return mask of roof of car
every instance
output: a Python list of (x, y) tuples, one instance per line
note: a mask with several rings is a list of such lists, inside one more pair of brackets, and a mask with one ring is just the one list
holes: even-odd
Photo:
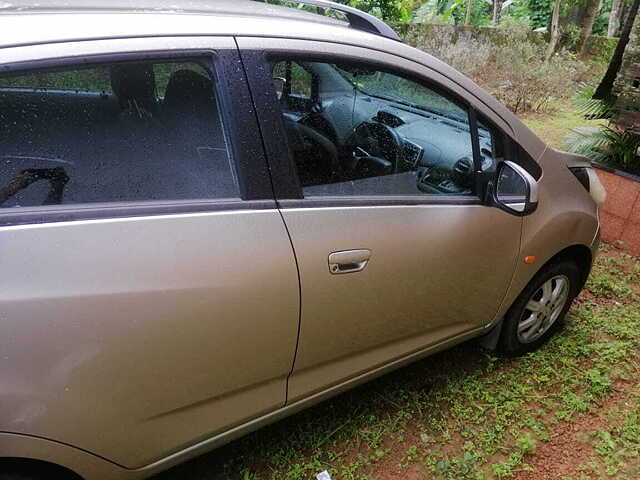
[[(0, 0), (0, 48), (6, 47), (63, 41), (132, 37), (136, 36), (189, 35), (249, 35), (255, 32), (256, 24), (260, 25), (265, 33), (275, 32), (286, 33), (288, 37), (299, 37), (314, 38), (316, 32), (329, 31), (334, 38), (343, 34), (350, 38), (366, 36), (370, 38), (373, 34), (348, 27), (349, 23), (335, 17), (315, 14), (298, 8), (285, 7), (254, 0)], [(139, 14), (145, 14), (145, 22), (140, 21)]]
[(131, 13), (205, 14), (212, 15), (227, 15), (273, 17), (305, 20), (317, 22), (338, 23), (334, 18), (326, 16), (314, 14), (298, 8), (289, 8), (254, 0), (35, 0), (21, 0), (15, 1), (5, 0), (0, 2), (0, 14), (7, 13), (88, 13), (92, 12)]

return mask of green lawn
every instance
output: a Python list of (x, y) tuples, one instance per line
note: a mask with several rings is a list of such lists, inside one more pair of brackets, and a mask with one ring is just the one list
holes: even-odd
[(426, 359), (253, 434), (163, 475), (157, 480), (233, 479), (250, 480), (308, 480), (326, 468), (335, 480), (440, 479), (550, 479), (567, 480), (640, 478), (640, 261), (605, 245), (586, 288), (572, 309), (563, 331), (536, 353), (517, 359), (499, 359), (482, 352), (471, 343)]
[(562, 148), (563, 139), (571, 130), (580, 127), (606, 125), (607, 120), (587, 120), (581, 115), (575, 111), (573, 106), (569, 103), (561, 106), (559, 110), (553, 114), (528, 114), (520, 118), (526, 125), (548, 144), (555, 148)]

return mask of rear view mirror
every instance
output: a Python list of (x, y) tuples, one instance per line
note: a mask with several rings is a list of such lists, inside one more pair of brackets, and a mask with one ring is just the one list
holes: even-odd
[(505, 161), (499, 164), (495, 183), (495, 187), (491, 189), (492, 197), (492, 202), (495, 206), (515, 215), (523, 216), (533, 212), (537, 208), (538, 200), (538, 185), (535, 179), (521, 166), (510, 161)]

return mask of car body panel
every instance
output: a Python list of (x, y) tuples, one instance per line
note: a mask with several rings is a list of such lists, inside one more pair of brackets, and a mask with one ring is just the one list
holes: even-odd
[[(150, 52), (236, 50), (236, 41), (242, 50), (296, 51), (304, 54), (333, 53), (386, 63), (431, 80), (456, 93), (523, 147), (543, 168), (538, 209), (522, 219), (483, 205), (400, 205), (341, 208), (302, 208), (284, 204), (281, 213), (273, 201), (263, 209), (181, 214), (0, 227), (0, 262), (6, 275), (0, 292), (0, 339), (0, 371), (3, 393), (0, 415), (0, 457), (35, 458), (64, 466), (89, 479), (133, 479), (147, 477), (381, 374), (485, 332), (498, 323), (515, 298), (545, 262), (565, 248), (580, 244), (595, 252), (598, 241), (597, 207), (566, 166), (562, 154), (547, 148), (520, 120), (475, 83), (439, 60), (401, 43), (351, 28), (333, 20), (292, 9), (234, 0), (192, 1), (178, 8), (172, 0), (95, 2), (39, 0), (35, 2), (0, 3), (0, 69), (105, 55)], [(358, 248), (371, 248), (372, 260), (362, 272), (330, 277), (327, 260), (331, 252)], [(286, 381), (293, 364), (300, 310), (303, 318), (298, 359), (285, 405)], [(289, 234), (297, 248), (304, 304), (300, 305), (298, 273)], [(454, 235), (461, 224), (470, 229), (463, 239)], [(483, 286), (477, 289), (462, 288), (462, 279)], [(538, 260), (530, 266), (519, 259), (534, 254)], [(385, 303), (384, 292), (391, 291), (395, 298)], [(386, 330), (390, 317), (396, 328)], [(166, 232), (181, 232), (174, 239)], [(383, 283), (371, 285), (373, 276)]]
[[(303, 301), (300, 337), (294, 372), (289, 381), (289, 398), (295, 400), (324, 389), (329, 385), (357, 375), (435, 343), (484, 326), (492, 321), (509, 283), (519, 249), (519, 239), (522, 219), (496, 209), (481, 206), (417, 205), (418, 206), (286, 209), (282, 212), (293, 242), (299, 267)], [(327, 260), (330, 252), (363, 248), (371, 251), (371, 258), (363, 271), (344, 275), (331, 275)], [(488, 248), (500, 244), (500, 249)], [(459, 235), (462, 227), (466, 235)]]
[(0, 371), (3, 387), (2, 430), (51, 438), (82, 448), (130, 468), (142, 466), (181, 447), (284, 405), (286, 380), (294, 356), (298, 325), (298, 282), (295, 263), (281, 217), (276, 210), (265, 210), (86, 221), (0, 228), (3, 271), (13, 273), (4, 277), (0, 291), (2, 345)]
[[(146, 216), (109, 205), (59, 206), (63, 218), (86, 210), (97, 211), (107, 220), (72, 221), (0, 227), (0, 261), (3, 271), (15, 272), (4, 280), (0, 295), (2, 337), (14, 340), (0, 345), (0, 356), (20, 363), (0, 363), (5, 398), (0, 413), (0, 430), (49, 438), (85, 449), (131, 468), (140, 467), (198, 440), (282, 406), (286, 398), (286, 380), (295, 352), (299, 315), (298, 279), (295, 261), (282, 219), (272, 198), (259, 205), (241, 202), (150, 202), (164, 212), (214, 210), (210, 212)], [(182, 37), (74, 42), (67, 44), (1, 49), (4, 60), (8, 54), (14, 67), (32, 67), (42, 60), (51, 63), (148, 52), (189, 52), (238, 51), (233, 37)], [(262, 354), (265, 358), (254, 366), (243, 363), (242, 357), (251, 353)], [(35, 345), (41, 339), (44, 345), (31, 359), (20, 345)], [(187, 378), (179, 390), (166, 389), (178, 378)], [(18, 209), (4, 209), (9, 225)], [(66, 412), (74, 412), (74, 422), (63, 419)], [(237, 96), (245, 85), (234, 85)], [(263, 241), (257, 245), (253, 241), (259, 233)], [(265, 162), (261, 152), (254, 162)], [(132, 381), (120, 382), (124, 374)], [(73, 313), (74, 322), (65, 320)]]
[[(570, 171), (567, 166), (566, 160), (574, 156), (565, 157), (562, 153), (549, 148), (538, 160), (544, 171), (544, 176), (538, 181), (540, 198), (537, 210), (524, 218), (521, 252), (513, 280), (508, 293), (499, 311), (499, 318), (503, 315), (534, 275), (553, 257), (567, 248), (574, 246), (580, 246), (590, 249), (592, 261), (596, 255), (599, 242), (599, 218), (597, 206), (589, 194)], [(522, 260), (527, 256), (536, 256), (536, 262), (527, 264)]]

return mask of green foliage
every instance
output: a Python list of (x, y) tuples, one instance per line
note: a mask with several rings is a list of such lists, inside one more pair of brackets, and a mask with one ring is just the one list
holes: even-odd
[(510, 15), (503, 17), (499, 25), (499, 28), (505, 30), (531, 30), (531, 21), (528, 17), (524, 16), (519, 16)]
[[(372, 14), (386, 21), (396, 21), (405, 22), (409, 21), (410, 15), (410, 10), (413, 5), (413, 0), (334, 0), (340, 3), (351, 6)], [(293, 0), (265, 0), (269, 3), (280, 5), (285, 5), (313, 12), (318, 12), (317, 7), (308, 6), (304, 6)]]
[(464, 73), (490, 92), (515, 113), (534, 111), (551, 111), (557, 108), (559, 102), (568, 99), (573, 95), (578, 82), (584, 80), (589, 73), (591, 66), (577, 58), (569, 51), (562, 49), (547, 62), (544, 61), (545, 43), (541, 35), (530, 31), (527, 25), (516, 21), (510, 28), (458, 29), (452, 26), (432, 26), (421, 28), (409, 29), (406, 36), (408, 42), (433, 55)]
[(553, 4), (551, 0), (527, 0), (526, 2), (529, 12), (529, 17), (533, 28), (547, 27), (553, 8)]
[(565, 143), (565, 148), (570, 151), (584, 155), (597, 162), (635, 174), (640, 174), (640, 135), (610, 127), (590, 128), (577, 129), (567, 136)]
[(412, 0), (337, 0), (341, 3), (349, 5), (379, 17), (386, 21), (398, 21), (405, 22), (409, 21), (410, 15), (410, 9), (413, 4)]
[(596, 119), (610, 119), (613, 115), (615, 110), (613, 102), (608, 100), (594, 99), (595, 85), (585, 83), (581, 83), (578, 88), (574, 101), (576, 107), (576, 111), (587, 119), (591, 120)]
[(594, 24), (592, 28), (592, 35), (601, 35), (606, 36), (608, 32), (608, 28), (609, 18), (610, 13), (612, 4), (612, 0), (602, 0), (600, 8), (595, 20)]

